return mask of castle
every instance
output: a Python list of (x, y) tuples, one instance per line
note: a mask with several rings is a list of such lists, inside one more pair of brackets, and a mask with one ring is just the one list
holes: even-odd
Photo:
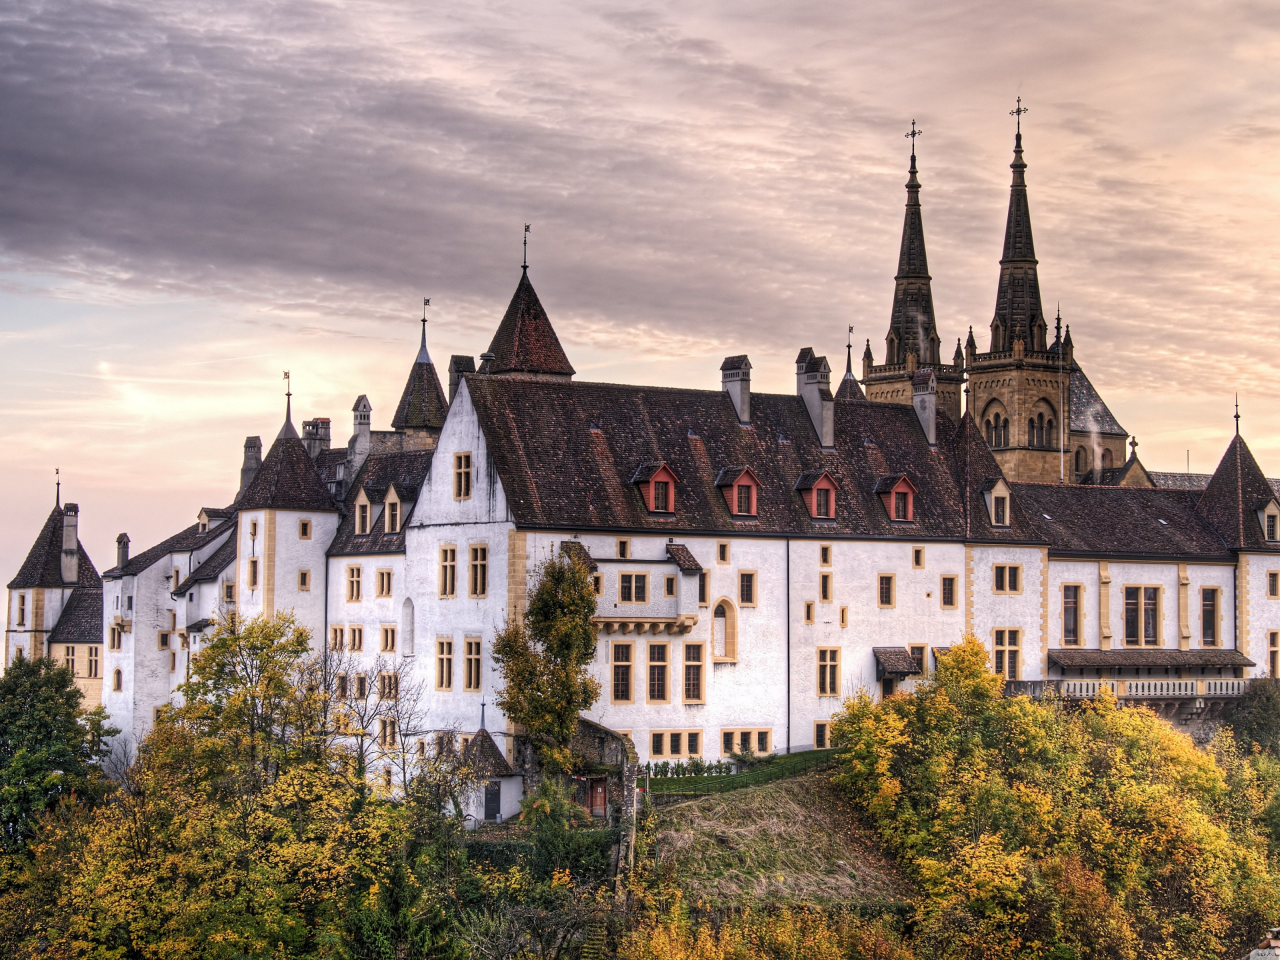
[[(484, 355), (450, 358), (445, 389), (423, 339), (388, 431), (372, 430), (373, 409), (359, 396), (347, 445), (332, 447), (330, 419), (308, 419), (296, 430), (290, 409), (264, 457), (258, 437), (247, 438), (237, 493), (225, 506), (200, 508), (192, 525), (138, 554), (121, 533), (114, 564), (100, 576), (78, 542), (76, 505), (55, 506), (8, 591), (4, 660), (44, 653), (69, 664), (91, 703), (102, 702), (126, 742), (141, 739), (182, 682), (220, 614), (294, 613), (317, 643), (346, 654), (350, 696), (392, 696), (376, 675), (393, 663), (426, 684), (432, 730), (476, 732), (499, 679), (489, 656), (496, 631), (524, 612), (529, 582), (540, 561), (563, 553), (588, 565), (597, 597), (598, 652), (592, 670), (604, 692), (588, 718), (632, 737), (642, 761), (821, 748), (842, 699), (861, 689), (882, 697), (915, 683), (965, 631), (977, 634), (1014, 690), (1087, 698), (1108, 687), (1125, 703), (1147, 703), (1177, 722), (1226, 711), (1252, 677), (1280, 674), (1280, 501), (1239, 434), (1211, 476), (1150, 472), (1076, 360), (1070, 330), (1050, 329), (1041, 302), (1019, 129), (989, 351), (978, 353), (973, 335), (943, 364), (928, 271), (916, 160), (912, 152), (901, 250), (883, 364), (866, 348), (859, 383), (850, 352), (834, 390), (827, 358), (799, 350), (794, 396), (753, 392), (748, 356), (725, 358), (718, 390), (580, 382), (525, 271)], [(511, 729), (491, 706), (487, 726), (499, 739)]]

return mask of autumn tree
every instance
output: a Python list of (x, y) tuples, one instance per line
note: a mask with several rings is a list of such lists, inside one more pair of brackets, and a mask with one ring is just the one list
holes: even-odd
[(574, 763), (568, 746), (576, 729), (579, 713), (590, 708), (600, 696), (601, 687), (587, 672), (596, 654), (596, 632), (592, 619), (597, 609), (589, 572), (581, 562), (557, 556), (539, 566), (524, 617), (509, 621), (495, 639), (493, 655), (505, 682), (494, 701), (512, 722), (522, 725), (548, 773), (570, 772)]
[(0, 841), (0, 849), (14, 852), (30, 839), (32, 820), (71, 796), (92, 800), (105, 790), (100, 765), (106, 755), (105, 740), (116, 732), (106, 725), (106, 712), (100, 707), (88, 712), (82, 709), (83, 693), (76, 687), (71, 671), (48, 658), (27, 659), (19, 654), (0, 678)]

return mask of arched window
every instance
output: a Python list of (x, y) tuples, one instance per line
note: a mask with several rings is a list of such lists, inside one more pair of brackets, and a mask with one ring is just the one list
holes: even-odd
[(712, 626), (712, 655), (714, 659), (725, 661), (737, 661), (736, 611), (732, 602), (725, 597), (715, 604)]
[(1101, 465), (1103, 469), (1109, 469), (1112, 465), (1112, 458), (1111, 451), (1107, 449), (1104, 449), (1101, 457)]
[(1028, 420), (1028, 446), (1035, 447), (1039, 445), (1037, 441), (1037, 427), (1034, 418)]
[(122, 671), (119, 669), (115, 669), (113, 675), (113, 690), (117, 692), (122, 691)]
[(994, 446), (994, 436), (992, 420), (988, 418), (985, 422), (985, 435), (989, 446)]
[(402, 612), (400, 632), (402, 653), (406, 656), (414, 655), (415, 649), (415, 638), (414, 607), (411, 599), (406, 598), (402, 606)]
[(1075, 471), (1078, 473), (1084, 473), (1087, 467), (1087, 454), (1084, 447), (1079, 447), (1075, 453)]
[(1046, 423), (1046, 446), (1055, 448), (1059, 447), (1056, 437), (1054, 420), (1051, 416)]

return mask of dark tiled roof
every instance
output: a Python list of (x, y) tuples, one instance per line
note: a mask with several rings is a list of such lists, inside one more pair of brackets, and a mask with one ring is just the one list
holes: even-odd
[(49, 637), (50, 644), (88, 643), (101, 643), (103, 639), (103, 591), (99, 581), (98, 587), (77, 586), (71, 593), (54, 628)]
[(232, 534), (223, 543), (174, 589), (173, 594), (179, 596), (186, 593), (198, 582), (207, 582), (215, 579), (235, 560), (237, 552), (237, 538)]
[(561, 552), (573, 562), (580, 563), (593, 573), (598, 570), (598, 565), (584, 545), (577, 541), (562, 541), (560, 545)]
[(632, 483), (645, 483), (652, 479), (658, 472), (667, 465), (662, 461), (649, 461), (639, 465), (632, 477)]
[(512, 299), (488, 349), (493, 356), (485, 372), (490, 374), (517, 373), (563, 375), (571, 376), (575, 372), (568, 359), (528, 277), (527, 269), (522, 275)]
[[(61, 562), (64, 511), (59, 507), (55, 507), (42, 527), (17, 574), (7, 585), (7, 589), (25, 589), (41, 587), (63, 587)], [(77, 582), (80, 587), (101, 587), (102, 580), (82, 545), (78, 541), (79, 553)]]
[(1229, 551), (1211, 525), (1196, 510), (1195, 496), (1189, 491), (1138, 487), (1118, 487), (1044, 483), (1015, 483), (1010, 486), (1027, 517), (1054, 551), (1073, 554), (1140, 555), (1230, 559)]
[(1243, 438), (1236, 434), (1206, 488), (1199, 497), (1198, 510), (1213, 526), (1229, 547), (1236, 549), (1280, 551), (1280, 543), (1266, 541), (1255, 511), (1277, 496), (1274, 489), (1263, 475)]
[(227, 508), (201, 507), (201, 511), (210, 519), (218, 519), (225, 520), (234, 516), (234, 509)]
[(500, 777), (513, 775), (513, 771), (502, 752), (486, 729), (481, 728), (470, 740), (463, 752), (463, 761), (474, 764), (475, 774), (481, 778)]
[(720, 369), (722, 372), (728, 370), (738, 370), (749, 367), (748, 354), (726, 357), (723, 362)]
[[(562, 381), (536, 381), (473, 375), (465, 380), (516, 524), (532, 527), (650, 529), (703, 531), (736, 529), (734, 519), (716, 483), (724, 467), (746, 464), (759, 479), (757, 526), (762, 533), (835, 533), (896, 538), (959, 538), (963, 536), (962, 489), (952, 471), (965, 459), (955, 451), (955, 426), (940, 414), (939, 444), (931, 450), (910, 405), (851, 403), (835, 406), (835, 450), (823, 451), (801, 398), (774, 394), (754, 394), (751, 426), (740, 427), (731, 399), (723, 392)], [(652, 520), (631, 480), (637, 462), (664, 460), (677, 476), (674, 518)], [(839, 479), (835, 519), (816, 526), (794, 486), (801, 474), (824, 469)], [(893, 523), (872, 491), (878, 476), (909, 473), (918, 490), (914, 523)], [(1012, 528), (994, 531), (984, 522), (974, 527), (975, 538), (1018, 541), (1024, 527), (1015, 505)], [(971, 469), (1000, 473), (979, 436)]]
[(114, 579), (124, 576), (135, 576), (147, 569), (163, 557), (176, 552), (187, 552), (206, 542), (211, 538), (223, 534), (227, 529), (223, 524), (207, 533), (201, 534), (199, 530), (199, 524), (193, 524), (151, 548), (130, 558), (123, 568), (116, 566), (104, 572), (103, 577)]
[(1049, 661), (1061, 667), (1184, 667), (1207, 666), (1213, 667), (1254, 666), (1253, 662), (1238, 650), (1233, 649), (1211, 650), (1172, 650), (1168, 649), (1146, 650), (1049, 650), (1048, 656)]
[(913, 675), (921, 672), (922, 664), (904, 647), (873, 647), (873, 653), (877, 662), (878, 672), (884, 674)]
[[(992, 525), (985, 495), (1004, 477), (972, 416), (966, 412), (951, 444), (955, 475), (962, 490), (962, 501), (964, 505), (963, 521), (966, 539), (973, 540), (1017, 542), (1043, 542), (1040, 533), (1030, 521), (1017, 496), (1010, 496), (1008, 526), (998, 527)], [(938, 416), (940, 447), (944, 423), (950, 423), (940, 411)], [(904, 407), (913, 417), (914, 408)]]
[(363, 488), (374, 504), (382, 502), (388, 488), (394, 485), (398, 491), (403, 490), (411, 494), (400, 498), (413, 502), (430, 467), (433, 450), (369, 454), (350, 487), (345, 506), (345, 513), (328, 551), (329, 556), (346, 556), (366, 554), (396, 554), (405, 552), (405, 529), (412, 512), (402, 507), (399, 532), (386, 533), (384, 517), (371, 518), (371, 528), (368, 534), (356, 535), (354, 502)]
[(215, 621), (205, 618), (186, 625), (186, 631), (191, 634), (200, 633), (212, 626)]
[(855, 401), (861, 401), (865, 400), (865, 394), (855, 378), (850, 373), (846, 373), (842, 378), (835, 396), (836, 400)]
[(241, 510), (268, 509), (334, 511), (338, 509), (301, 440), (294, 435), (277, 437), (249, 486), (237, 500), (235, 506)]
[(1078, 364), (1073, 364), (1069, 378), (1070, 430), (1086, 434), (1095, 431), (1102, 434), (1113, 435), (1127, 435), (1127, 431), (1120, 425)]
[(701, 563), (696, 559), (685, 545), (668, 543), (666, 547), (668, 556), (673, 560), (682, 572), (700, 572), (702, 568)]
[(439, 430), (443, 425), (447, 409), (447, 404), (434, 366), (427, 357), (424, 361), (425, 347), (411, 370), (391, 425), (394, 430), (421, 429)]
[(1207, 486), (1212, 475), (1208, 474), (1148, 471), (1149, 475), (1156, 487), (1166, 489), (1177, 489), (1195, 491), (1201, 491)]

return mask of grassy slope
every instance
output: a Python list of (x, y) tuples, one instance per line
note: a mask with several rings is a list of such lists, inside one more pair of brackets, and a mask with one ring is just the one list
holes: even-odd
[(840, 792), (829, 783), (829, 772), (819, 771), (803, 776), (676, 805), (660, 811), (659, 848), (661, 861), (670, 865), (689, 902), (701, 901), (711, 906), (759, 902), (802, 902), (826, 905), (862, 903), (869, 906), (901, 901), (911, 896), (911, 889), (894, 864), (883, 853), (873, 835), (856, 824), (852, 811)]

